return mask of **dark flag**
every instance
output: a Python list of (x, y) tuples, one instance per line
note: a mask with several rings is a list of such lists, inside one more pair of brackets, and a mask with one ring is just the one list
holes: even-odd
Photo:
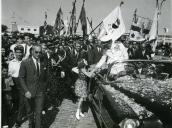
[(59, 36), (60, 35), (60, 31), (64, 28), (63, 15), (61, 8), (60, 6), (59, 12), (58, 10), (56, 18), (55, 23), (53, 28), (56, 34), (57, 32)]
[(73, 2), (73, 7), (71, 15), (69, 25), (67, 34), (68, 33), (70, 35), (74, 35), (76, 32), (76, 10), (75, 3), (76, 5), (76, 0)]
[(47, 33), (47, 23), (45, 19), (44, 24), (44, 35), (48, 34)]
[(79, 19), (81, 22), (81, 23), (83, 34), (84, 37), (87, 33), (87, 25), (86, 14), (85, 10), (84, 3), (83, 4), (79, 18)]

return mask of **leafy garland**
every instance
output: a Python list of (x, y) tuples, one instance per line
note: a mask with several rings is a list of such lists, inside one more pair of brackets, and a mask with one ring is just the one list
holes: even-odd
[[(126, 107), (119, 104), (123, 104), (120, 102), (124, 102), (125, 103), (136, 113), (140, 120), (141, 119), (145, 119), (153, 116), (153, 113), (149, 111), (144, 107), (134, 101), (134, 99), (132, 99), (127, 96), (123, 93), (122, 93), (119, 91), (115, 89), (109, 85), (102, 85), (105, 89), (106, 90), (111, 93), (113, 98), (115, 102), (120, 103), (118, 104), (122, 107)], [(125, 108), (124, 110), (126, 110)]]

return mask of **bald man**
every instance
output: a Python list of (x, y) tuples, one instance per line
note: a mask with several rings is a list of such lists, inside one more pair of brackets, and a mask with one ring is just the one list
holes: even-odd
[[(44, 60), (44, 62), (43, 63), (40, 59), (40, 57), (42, 53), (42, 49), (40, 45), (34, 45), (32, 51), (32, 56), (22, 61), (19, 73), (19, 77), (21, 88), (22, 86), (23, 93), (27, 107), (26, 106), (27, 112), (27, 114), (30, 115), (29, 118), (29, 128), (41, 128), (41, 112), (43, 107), (44, 95), (46, 87), (47, 77), (47, 65)], [(35, 119), (34, 117), (35, 114)]]

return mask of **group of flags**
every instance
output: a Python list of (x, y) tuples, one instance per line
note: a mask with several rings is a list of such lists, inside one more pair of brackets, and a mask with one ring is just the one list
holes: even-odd
[[(63, 13), (61, 7), (60, 8), (57, 13), (55, 23), (53, 29), (58, 35), (75, 35), (80, 20), (82, 30), (83, 32), (83, 36), (88, 35), (89, 35), (90, 30), (88, 28), (88, 22), (91, 28), (92, 28), (92, 21), (90, 22), (89, 23), (89, 18), (87, 23), (87, 20), (85, 8), (84, 6), (85, 0), (83, 0), (83, 4), (81, 10), (78, 20), (78, 23), (76, 20), (76, 0), (73, 2), (73, 6), (71, 14), (69, 24), (68, 21), (63, 21)], [(149, 39), (149, 41), (156, 39), (158, 34), (157, 32), (158, 26), (157, 27), (158, 23), (159, 11), (160, 13), (158, 6), (157, 6), (153, 20), (152, 20), (148, 18), (142, 17), (136, 14), (137, 10), (136, 9), (134, 15), (129, 34), (129, 39), (133, 41), (142, 41), (148, 39)], [(99, 30), (99, 36), (98, 34), (97, 38), (102, 41), (107, 41), (111, 39), (115, 41), (116, 40), (127, 31), (126, 30), (124, 22), (121, 11), (121, 5), (124, 3), (121, 3), (120, 6), (118, 6), (106, 17), (104, 19), (101, 23), (101, 30)], [(45, 19), (47, 19), (47, 15), (45, 15)]]
[[(157, 44), (158, 28), (158, 22), (161, 8), (162, 4), (165, 0), (162, 1), (161, 4), (158, 4), (158, 0), (157, 1), (157, 6), (155, 10), (155, 14), (153, 20), (140, 16), (136, 14), (137, 10), (135, 10), (135, 11), (129, 34), (129, 40), (138, 42), (147, 40), (152, 41), (154, 40), (155, 41), (153, 44), (153, 48), (154, 50)], [(98, 39), (102, 41), (107, 41), (111, 39), (114, 41), (118, 39), (122, 35), (126, 32), (125, 27), (125, 25), (122, 17), (121, 8), (121, 3), (119, 7), (118, 5), (107, 17), (106, 16), (102, 23), (101, 30), (99, 30), (99, 32)]]
[(55, 22), (53, 29), (56, 34), (61, 35), (72, 35), (72, 36), (76, 34), (77, 28), (80, 20), (83, 33), (83, 37), (85, 35), (87, 35), (87, 24), (86, 13), (84, 5), (85, 1), (85, 0), (83, 2), (83, 3), (79, 17), (78, 22), (77, 24), (76, 17), (76, 0), (73, 2), (73, 6), (69, 22), (69, 24), (67, 20), (65, 22), (63, 19), (63, 13), (61, 7), (60, 8), (57, 13), (56, 19)]

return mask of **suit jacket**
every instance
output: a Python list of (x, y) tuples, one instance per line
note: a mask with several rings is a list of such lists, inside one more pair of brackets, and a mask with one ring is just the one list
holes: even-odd
[(28, 91), (31, 93), (32, 97), (35, 97), (37, 93), (43, 92), (43, 94), (46, 88), (47, 82), (47, 64), (45, 62), (41, 61), (40, 64), (40, 72), (39, 76), (37, 76), (37, 72), (36, 67), (32, 58), (32, 57), (27, 58), (29, 59), (24, 60), (21, 62), (21, 66), (19, 72), (19, 77), (20, 85), (23, 90), (23, 94), (24, 93)]
[(75, 50), (74, 48), (71, 52), (71, 57), (70, 55), (71, 59), (73, 68), (74, 67), (78, 66), (77, 65), (78, 59), (79, 61), (80, 54), (77, 50), (77, 55), (75, 55)]

